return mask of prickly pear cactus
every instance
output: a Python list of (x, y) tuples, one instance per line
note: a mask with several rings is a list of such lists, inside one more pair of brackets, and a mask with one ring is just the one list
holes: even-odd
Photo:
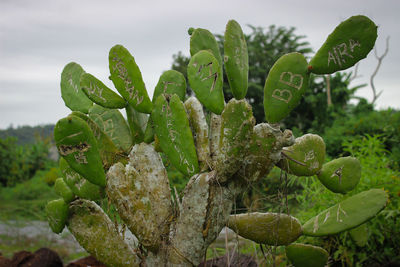
[[(83, 248), (109, 266), (197, 266), (202, 260), (208, 247), (226, 225), (242, 236), (256, 242), (276, 246), (285, 245), (287, 255), (295, 266), (305, 266), (314, 260), (319, 267), (324, 265), (328, 256), (325, 250), (301, 244), (289, 245), (302, 235), (315, 236), (331, 235), (357, 227), (376, 215), (386, 205), (387, 195), (383, 190), (374, 189), (349, 197), (303, 224), (297, 219), (287, 214), (258, 212), (239, 214), (232, 212), (236, 197), (244, 193), (248, 184), (265, 178), (274, 166), (278, 166), (284, 171), (297, 176), (318, 175), (319, 180), (330, 190), (344, 194), (356, 186), (361, 175), (358, 160), (350, 158), (338, 159), (325, 164), (325, 144), (320, 136), (309, 134), (296, 139), (290, 130), (281, 131), (279, 122), (294, 109), (307, 89), (310, 73), (330, 73), (350, 67), (366, 56), (373, 47), (376, 37), (376, 25), (365, 16), (355, 16), (340, 24), (310, 62), (300, 53), (285, 54), (275, 63), (266, 79), (264, 91), (264, 109), (267, 121), (256, 125), (251, 106), (246, 99), (249, 67), (246, 42), (240, 25), (231, 19), (226, 26), (223, 59), (214, 36), (207, 29), (189, 29), (191, 59), (188, 66), (188, 82), (195, 95), (185, 100), (186, 84), (184, 76), (175, 70), (162, 73), (151, 102), (139, 68), (129, 50), (121, 45), (112, 46), (108, 57), (110, 77), (117, 91), (105, 86), (102, 81), (87, 73), (76, 63), (67, 64), (61, 76), (61, 92), (65, 103), (73, 112), (58, 122), (55, 128), (55, 139), (61, 157), (60, 166), (63, 177), (56, 180), (55, 189), (61, 198), (48, 203), (46, 209), (50, 226), (54, 232), (61, 233), (66, 225)], [(188, 182), (181, 196), (173, 196), (165, 164), (172, 165), (186, 177)], [(224, 68), (234, 97), (226, 105), (223, 94), (223, 73)], [(137, 238), (137, 244), (128, 243), (123, 236), (125, 225)], [(126, 110), (127, 121), (118, 109)]]

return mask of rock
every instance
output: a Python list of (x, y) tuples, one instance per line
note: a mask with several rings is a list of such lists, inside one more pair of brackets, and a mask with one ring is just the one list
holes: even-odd
[(63, 263), (57, 253), (50, 249), (46, 248), (40, 248), (34, 253), (29, 252), (25, 251), (16, 252), (13, 257), (9, 266), (28, 267), (63, 267)]
[(102, 263), (97, 260), (97, 259), (92, 256), (87, 256), (89, 257), (82, 258), (78, 260), (68, 264), (66, 267), (85, 267), (89, 266), (94, 267), (107, 267)]

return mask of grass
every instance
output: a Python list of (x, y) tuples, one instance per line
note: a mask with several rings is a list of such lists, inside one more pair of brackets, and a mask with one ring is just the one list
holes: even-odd
[(22, 250), (34, 252), (40, 248), (45, 247), (52, 249), (60, 256), (64, 264), (76, 259), (89, 255), (85, 252), (77, 252), (76, 246), (71, 243), (63, 240), (71, 240), (71, 234), (64, 231), (61, 235), (63, 241), (55, 242), (53, 238), (57, 237), (46, 233), (41, 233), (32, 238), (20, 232), (20, 228), (39, 221), (46, 221), (45, 207), (48, 201), (59, 198), (59, 197), (54, 191), (52, 186), (48, 185), (45, 181), (47, 175), (50, 170), (41, 170), (36, 173), (34, 177), (13, 187), (4, 188), (0, 186), (0, 222), (2, 225), (9, 226), (11, 230), (4, 233), (0, 232), (0, 253), (7, 258), (12, 258), (14, 253)]

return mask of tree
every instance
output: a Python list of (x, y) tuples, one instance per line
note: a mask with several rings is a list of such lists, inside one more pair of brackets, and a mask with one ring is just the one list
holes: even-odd
[[(191, 28), (191, 57), (187, 69), (187, 79), (196, 96), (184, 100), (186, 89), (185, 78), (181, 73), (171, 70), (162, 74), (150, 102), (138, 67), (128, 50), (120, 45), (112, 47), (109, 54), (110, 77), (120, 96), (75, 63), (68, 63), (61, 76), (61, 86), (64, 101), (73, 111), (70, 115), (59, 120), (55, 126), (54, 137), (61, 157), (60, 168), (64, 177), (56, 182), (55, 189), (62, 198), (49, 202), (46, 208), (50, 227), (59, 234), (66, 225), (77, 240), (87, 251), (109, 266), (197, 266), (202, 260), (209, 246), (226, 225), (240, 235), (256, 242), (273, 246), (289, 245), (302, 235), (313, 236), (331, 235), (354, 228), (372, 218), (385, 207), (388, 199), (383, 189), (371, 189), (345, 199), (303, 224), (288, 214), (251, 212), (244, 214), (231, 214), (236, 197), (246, 191), (246, 186), (266, 177), (274, 166), (297, 176), (310, 176), (318, 174), (319, 179), (330, 191), (344, 193), (354, 189), (360, 178), (360, 166), (356, 158), (338, 158), (324, 165), (325, 143), (318, 135), (308, 134), (295, 139), (290, 130), (281, 130), (278, 123), (295, 107), (307, 88), (310, 73), (331, 74), (355, 64), (371, 50), (376, 38), (376, 25), (365, 16), (354, 16), (340, 24), (310, 62), (300, 53), (289, 53), (282, 56), (275, 62), (268, 75), (264, 95), (264, 112), (269, 123), (256, 123), (250, 102), (245, 99), (248, 67), (245, 38), (239, 24), (232, 20), (228, 22), (224, 43), (224, 57), (220, 55), (217, 40), (208, 30)], [(335, 63), (327, 66), (325, 50), (337, 49), (337, 40), (343, 40), (343, 36), (356, 40), (363, 40), (361, 48), (353, 50), (350, 59), (334, 58)], [(139, 244), (133, 247), (125, 241), (120, 229), (95, 201), (105, 200), (104, 191), (126, 227), (137, 237)], [(173, 199), (166, 170), (161, 155), (165, 156), (174, 167), (188, 178), (182, 197), (177, 195)], [(305, 251), (321, 258), (317, 266), (324, 266), (329, 255), (321, 248), (305, 246), (291, 246), (287, 252), (288, 258), (295, 263), (302, 259)], [(223, 92), (222, 57), (234, 97), (225, 105)], [(144, 135), (154, 129), (154, 141), (144, 142)], [(127, 113), (127, 123), (119, 111), (123, 107)], [(208, 109), (210, 116), (208, 123), (203, 109)], [(77, 99), (83, 102), (77, 106)]]

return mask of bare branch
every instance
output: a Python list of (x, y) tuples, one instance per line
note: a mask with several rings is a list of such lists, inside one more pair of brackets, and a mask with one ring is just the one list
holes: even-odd
[(375, 56), (378, 61), (378, 63), (373, 73), (370, 78), (370, 83), (373, 93), (373, 97), (372, 104), (374, 104), (379, 96), (380, 96), (382, 92), (381, 90), (378, 94), (376, 91), (375, 85), (374, 83), (374, 79), (378, 72), (382, 62), (384, 58), (387, 54), (389, 50), (389, 41), (390, 37), (389, 35), (386, 39), (386, 48), (384, 52), (381, 56), (378, 56), (378, 53), (375, 45), (374, 52)]

